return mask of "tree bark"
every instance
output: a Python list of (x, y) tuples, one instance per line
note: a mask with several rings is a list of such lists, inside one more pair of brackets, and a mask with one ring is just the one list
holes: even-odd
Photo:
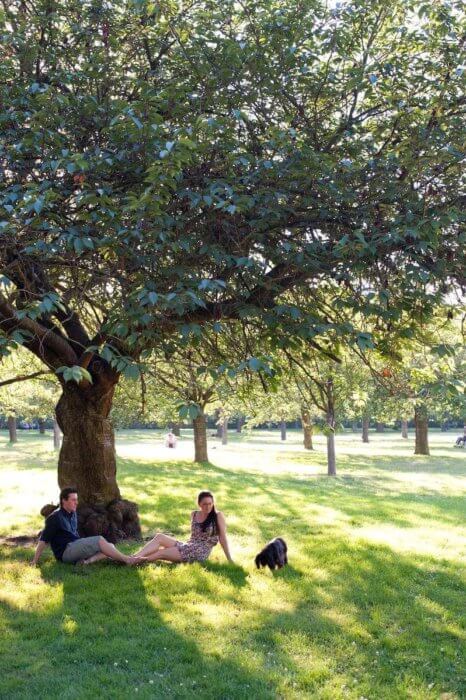
[(244, 416), (240, 415), (237, 418), (236, 427), (236, 431), (237, 433), (241, 433), (244, 422)]
[(331, 433), (327, 435), (327, 452), (328, 474), (330, 476), (336, 475), (336, 463), (335, 440), (335, 434), (333, 430)]
[(309, 411), (304, 408), (301, 412), (301, 419), (303, 431), (303, 440), (304, 448), (308, 450), (313, 450), (313, 429), (312, 422)]
[(54, 416), (53, 427), (53, 442), (54, 450), (59, 450), (61, 445), (61, 440), (62, 438), (60, 429), (56, 418)]
[(58, 480), (60, 488), (76, 486), (81, 503), (86, 505), (105, 504), (121, 496), (116, 480), (116, 459), (113, 428), (108, 416), (116, 382), (106, 381), (101, 376), (98, 381), (83, 390), (73, 382), (68, 382), (64, 385), (62, 395), (56, 407), (57, 421), (64, 436), (58, 462)]
[(335, 428), (336, 424), (335, 415), (335, 405), (333, 389), (333, 381), (330, 377), (326, 383), (327, 409), (326, 419), (328, 432), (327, 435), (327, 453), (328, 475), (331, 476), (336, 476), (336, 462), (335, 439)]
[(363, 443), (369, 443), (369, 418), (367, 417), (363, 417), (362, 422), (362, 439)]
[(383, 422), (376, 422), (376, 428), (375, 428), (377, 433), (381, 433), (385, 432), (385, 426)]
[(17, 423), (16, 416), (14, 415), (9, 415), (8, 418), (9, 441), (11, 443), (16, 443), (17, 441)]
[(408, 422), (406, 419), (402, 419), (401, 422), (401, 426), (402, 438), (404, 439), (408, 439)]
[(197, 462), (208, 462), (207, 443), (207, 434), (205, 414), (201, 412), (193, 421), (195, 454), (194, 461)]
[(415, 454), (426, 455), (430, 455), (428, 440), (428, 416), (426, 407), (422, 405), (415, 405)]
[(281, 438), (282, 441), (285, 441), (287, 437), (286, 430), (286, 422), (283, 418), (280, 422), (280, 426)]
[(92, 384), (86, 382), (79, 385), (71, 381), (63, 384), (63, 391), (56, 408), (56, 421), (64, 436), (58, 462), (58, 481), (60, 488), (73, 486), (77, 489), (79, 500), (78, 517), (79, 531), (82, 536), (102, 535), (113, 542), (126, 537), (141, 538), (141, 533), (136, 504), (121, 499), (116, 479), (116, 458), (113, 426), (108, 417), (118, 376), (102, 359), (96, 357), (88, 366), (93, 379)]
[(44, 419), (40, 418), (38, 420), (39, 432), (41, 435), (45, 434), (45, 423)]
[(222, 430), (222, 445), (226, 445), (228, 442), (228, 417), (224, 416), (222, 420), (221, 426)]
[(222, 418), (220, 409), (216, 409), (215, 412), (216, 432), (216, 437), (221, 438), (222, 436)]

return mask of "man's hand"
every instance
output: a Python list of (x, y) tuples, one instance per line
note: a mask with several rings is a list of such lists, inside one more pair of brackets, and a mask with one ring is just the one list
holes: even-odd
[(43, 541), (39, 540), (36, 549), (34, 556), (30, 563), (31, 566), (37, 566), (40, 558), (43, 551), (47, 545), (47, 543)]

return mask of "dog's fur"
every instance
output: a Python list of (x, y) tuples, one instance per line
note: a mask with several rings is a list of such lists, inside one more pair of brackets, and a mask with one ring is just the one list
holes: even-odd
[(280, 536), (271, 541), (259, 552), (255, 558), (255, 563), (257, 568), (268, 566), (270, 570), (274, 570), (276, 568), (281, 568), (288, 563), (287, 554), (287, 544)]

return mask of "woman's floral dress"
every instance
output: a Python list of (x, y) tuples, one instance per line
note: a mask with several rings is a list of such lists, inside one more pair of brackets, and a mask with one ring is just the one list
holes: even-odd
[(205, 532), (199, 523), (195, 521), (196, 511), (193, 511), (191, 518), (191, 535), (190, 540), (186, 543), (177, 540), (176, 545), (180, 553), (183, 562), (192, 563), (196, 561), (205, 561), (209, 556), (213, 547), (218, 543), (219, 539), (215, 528), (213, 524), (209, 525)]

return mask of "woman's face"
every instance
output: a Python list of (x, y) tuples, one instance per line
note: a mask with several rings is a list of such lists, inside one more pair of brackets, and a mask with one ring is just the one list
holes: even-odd
[(199, 505), (200, 509), (203, 513), (207, 515), (211, 512), (214, 505), (214, 500), (210, 497), (205, 497), (200, 501)]

